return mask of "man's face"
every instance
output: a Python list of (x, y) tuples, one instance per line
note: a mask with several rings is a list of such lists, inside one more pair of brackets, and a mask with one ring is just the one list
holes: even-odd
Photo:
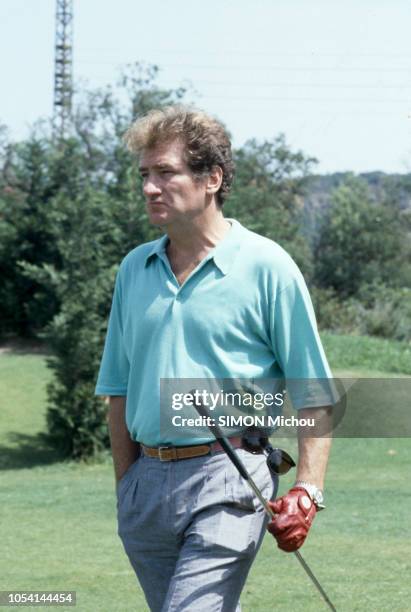
[(155, 147), (144, 152), (140, 162), (140, 172), (143, 179), (143, 191), (150, 220), (153, 224), (160, 226), (183, 223), (195, 217), (204, 211), (206, 204), (206, 180), (196, 180), (183, 158), (184, 144), (179, 139), (175, 141)]

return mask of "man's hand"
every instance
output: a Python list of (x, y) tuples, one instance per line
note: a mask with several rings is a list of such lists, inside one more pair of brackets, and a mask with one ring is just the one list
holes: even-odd
[(294, 487), (285, 495), (277, 499), (273, 502), (268, 502), (271, 508), (278, 515), (270, 521), (267, 527), (268, 531), (276, 538), (278, 547), (285, 552), (294, 552), (302, 546), (308, 533), (317, 510), (315, 505), (304, 488)]

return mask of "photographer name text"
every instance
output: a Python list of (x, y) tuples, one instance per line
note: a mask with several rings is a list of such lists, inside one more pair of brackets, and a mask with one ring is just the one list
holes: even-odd
[(275, 417), (264, 415), (243, 415), (235, 416), (221, 415), (216, 418), (201, 416), (194, 418), (187, 418), (180, 415), (174, 415), (172, 418), (172, 425), (176, 427), (214, 427), (216, 424), (222, 427), (315, 427), (315, 418), (299, 418), (294, 416), (286, 417), (281, 415)]

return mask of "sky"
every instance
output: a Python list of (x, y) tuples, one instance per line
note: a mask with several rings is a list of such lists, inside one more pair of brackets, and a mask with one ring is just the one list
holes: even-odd
[[(159, 84), (168, 89), (190, 84), (190, 98), (196, 105), (223, 120), (232, 134), (234, 146), (242, 146), (248, 139), (269, 140), (283, 132), (290, 147), (318, 159), (316, 172), (355, 171), (411, 172), (411, 2), (407, 0), (246, 0), (161, 0), (74, 0), (74, 79), (93, 86), (116, 85), (122, 66), (138, 61), (160, 66)], [(55, 0), (0, 0), (0, 123), (8, 125), (12, 139), (24, 138), (35, 120), (52, 115), (55, 23)]]

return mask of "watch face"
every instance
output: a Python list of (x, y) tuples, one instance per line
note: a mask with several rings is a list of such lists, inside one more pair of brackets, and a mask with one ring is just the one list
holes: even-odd
[(304, 495), (300, 498), (299, 502), (301, 503), (305, 510), (310, 510), (310, 509), (313, 503), (308, 495)]
[(317, 490), (314, 496), (315, 501), (320, 504), (324, 502), (324, 498), (323, 494), (321, 490)]

